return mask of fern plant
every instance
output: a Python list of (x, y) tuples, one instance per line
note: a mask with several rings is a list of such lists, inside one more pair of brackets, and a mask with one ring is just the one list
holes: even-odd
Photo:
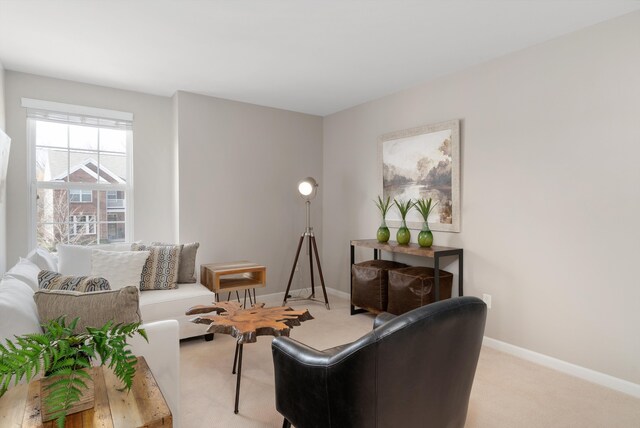
[(116, 324), (110, 321), (100, 328), (87, 327), (85, 333), (73, 334), (79, 319), (75, 318), (68, 326), (63, 316), (42, 325), (44, 333), (16, 336), (14, 341), (8, 339), (5, 344), (0, 343), (0, 398), (8, 389), (13, 378), (15, 386), (24, 378), (28, 381), (41, 372), (52, 381), (47, 387), (48, 394), (43, 403), (52, 414), (59, 428), (63, 428), (67, 412), (75, 402), (80, 401), (83, 391), (88, 388), (86, 381), (90, 381), (91, 377), (84, 369), (91, 367), (91, 362), (99, 357), (100, 365), (107, 365), (123, 384), (122, 390), (131, 390), (137, 359), (128, 348), (126, 340), (138, 334), (148, 341), (146, 331), (140, 328), (140, 323)]

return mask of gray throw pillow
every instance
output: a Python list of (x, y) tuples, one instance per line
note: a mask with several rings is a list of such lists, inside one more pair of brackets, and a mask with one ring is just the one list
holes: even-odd
[[(196, 283), (196, 278), (195, 273), (196, 257), (199, 246), (198, 242), (186, 244), (180, 244), (183, 246), (180, 256), (178, 271), (178, 283)], [(152, 242), (151, 246), (160, 245), (173, 245), (157, 242)]]
[(59, 273), (46, 270), (41, 270), (38, 275), (39, 289), (58, 290), (63, 290), (83, 292), (105, 291), (111, 289), (108, 281), (104, 278), (97, 276), (65, 276)]
[(45, 323), (64, 315), (68, 323), (78, 316), (79, 321), (74, 332), (79, 333), (86, 331), (85, 327), (101, 327), (110, 320), (116, 323), (131, 323), (142, 322), (139, 307), (139, 293), (137, 287), (128, 286), (117, 290), (90, 292), (86, 293), (62, 290), (39, 290), (34, 294), (34, 298), (41, 323)]

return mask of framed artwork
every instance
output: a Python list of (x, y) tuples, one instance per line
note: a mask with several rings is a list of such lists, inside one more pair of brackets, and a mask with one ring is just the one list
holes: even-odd
[(4, 202), (6, 189), (6, 181), (8, 165), (10, 148), (10, 139), (7, 134), (0, 130), (0, 203)]
[[(379, 138), (378, 149), (380, 172), (381, 193), (386, 200), (387, 196), (399, 200), (431, 198), (438, 203), (429, 218), (429, 227), (435, 231), (460, 232), (460, 138), (459, 119), (445, 122), (399, 131), (383, 135)], [(412, 229), (420, 229), (423, 223), (422, 216), (413, 208), (406, 217), (407, 226)], [(391, 227), (400, 227), (402, 217), (394, 206), (387, 215), (387, 224)]]

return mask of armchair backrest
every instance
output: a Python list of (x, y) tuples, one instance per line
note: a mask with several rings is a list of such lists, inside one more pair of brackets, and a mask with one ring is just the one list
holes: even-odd
[(461, 297), (446, 300), (419, 308), (399, 316), (372, 331), (336, 354), (328, 367), (327, 380), (328, 395), (331, 399), (329, 412), (332, 426), (373, 427), (419, 426), (446, 427), (464, 427), (469, 399), (482, 342), (486, 317), (486, 304), (476, 297)]

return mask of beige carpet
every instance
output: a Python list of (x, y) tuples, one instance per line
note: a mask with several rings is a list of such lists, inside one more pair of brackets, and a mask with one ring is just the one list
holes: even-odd
[[(640, 400), (525, 361), (489, 348), (484, 347), (481, 354), (470, 403), (466, 426), (475, 428), (518, 427), (627, 427), (640, 428)], [(217, 334), (214, 341), (192, 340), (181, 343), (182, 413), (182, 427), (281, 427), (282, 418), (275, 409), (273, 370), (270, 345), (272, 337), (260, 337), (257, 343), (245, 345), (244, 353), (239, 415), (233, 414), (235, 376), (231, 374), (235, 344), (234, 339), (229, 336)], [(330, 295), (331, 310), (327, 311), (322, 304), (307, 301), (292, 303), (293, 307), (307, 307), (315, 318), (293, 329), (291, 337), (318, 349), (323, 349), (355, 340), (371, 328), (372, 316), (365, 314), (350, 316), (347, 301)], [(280, 304), (277, 300), (266, 304)]]

